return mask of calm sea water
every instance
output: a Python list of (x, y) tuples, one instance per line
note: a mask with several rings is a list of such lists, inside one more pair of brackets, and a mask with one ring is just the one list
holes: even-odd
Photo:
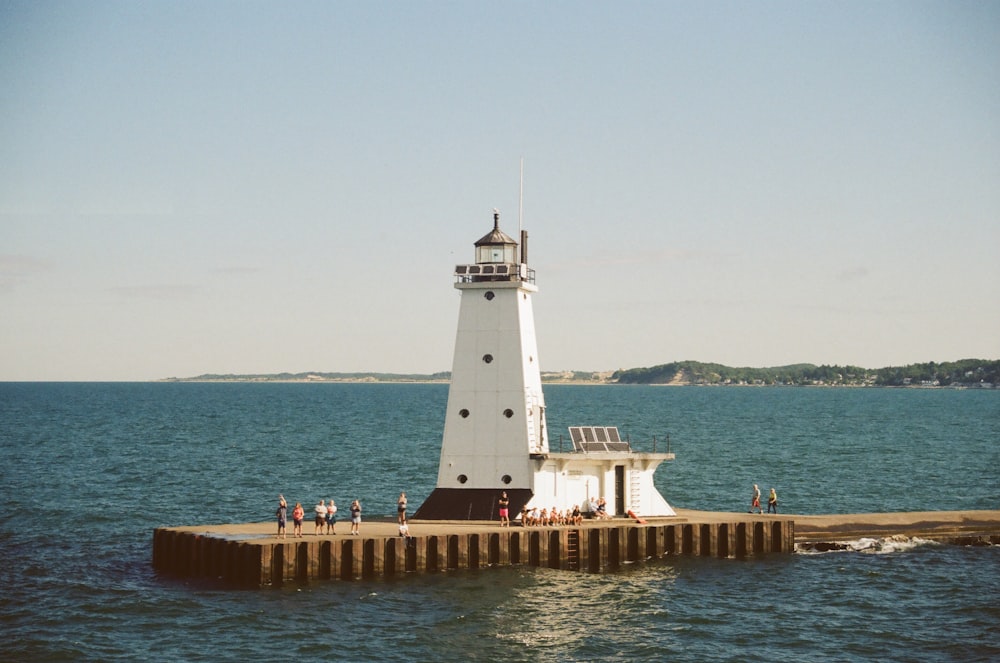
[[(6, 497), (0, 520), (0, 659), (5, 660), (386, 660), (676, 660), (680, 661), (815, 660), (1000, 661), (1000, 548), (971, 548), (915, 543), (884, 554), (847, 553), (779, 555), (740, 561), (675, 557), (633, 565), (617, 574), (594, 575), (525, 568), (450, 573), (371, 582), (330, 582), (282, 589), (232, 590), (157, 576), (150, 567), (152, 529), (157, 526), (270, 520), (277, 492), (308, 506), (320, 498), (361, 499), (368, 515), (390, 514), (400, 489), (417, 506), (434, 487), (447, 392), (446, 385), (0, 383), (0, 482)], [(752, 482), (778, 489), (783, 513), (1000, 509), (1000, 391), (763, 388), (546, 387), (546, 394), (552, 448), (570, 425), (617, 425), (639, 450), (664, 450), (667, 434), (677, 459), (658, 470), (659, 489), (675, 507), (745, 511)]]

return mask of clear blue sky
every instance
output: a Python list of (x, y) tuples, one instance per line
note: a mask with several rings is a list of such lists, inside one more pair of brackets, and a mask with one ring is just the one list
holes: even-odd
[(491, 229), (494, 206), (508, 235), (518, 232), (518, 163), (524, 158), (524, 223), (540, 291), (533, 299), (542, 370), (611, 370), (691, 359), (740, 366), (835, 363), (871, 367), (1000, 355), (1000, 2), (131, 2), (0, 2), (0, 380), (141, 380), (214, 373), (329, 371), (433, 372), (450, 369), (459, 303), (452, 276), (454, 265), (473, 261), (473, 242)]

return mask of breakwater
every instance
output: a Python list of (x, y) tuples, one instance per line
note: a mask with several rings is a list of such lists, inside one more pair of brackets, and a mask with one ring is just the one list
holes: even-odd
[(526, 528), (500, 528), (494, 523), (453, 524), (412, 522), (413, 536), (393, 536), (391, 523), (365, 523), (372, 532), (363, 536), (337, 535), (306, 535), (298, 539), (278, 539), (264, 534), (242, 531), (238, 526), (157, 528), (153, 536), (153, 565), (156, 571), (179, 577), (213, 579), (240, 586), (262, 586), (330, 580), (357, 580), (399, 575), (522, 565), (594, 573), (614, 571), (624, 564), (672, 555), (736, 558), (772, 553), (786, 553), (794, 551), (794, 523), (791, 519), (751, 518), (722, 522), (679, 522), (675, 519), (641, 523), (619, 519), (606, 523), (588, 523), (579, 527)]

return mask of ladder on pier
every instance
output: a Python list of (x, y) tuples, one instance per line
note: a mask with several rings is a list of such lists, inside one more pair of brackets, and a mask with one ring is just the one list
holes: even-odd
[(576, 571), (580, 570), (580, 530), (576, 529), (572, 529), (567, 532), (566, 556), (568, 569)]

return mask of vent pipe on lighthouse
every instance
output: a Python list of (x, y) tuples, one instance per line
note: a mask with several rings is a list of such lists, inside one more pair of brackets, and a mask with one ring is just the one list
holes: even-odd
[(527, 236), (527, 231), (523, 230), (523, 202), (524, 160), (523, 155), (520, 160), (519, 181), (519, 195), (518, 218), (518, 228), (520, 236), (520, 264), (527, 266), (528, 259)]

